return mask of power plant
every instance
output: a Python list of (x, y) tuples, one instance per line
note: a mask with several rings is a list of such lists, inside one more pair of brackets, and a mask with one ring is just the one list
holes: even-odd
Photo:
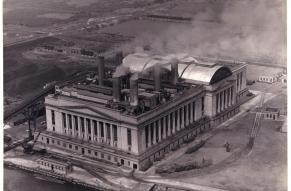
[(56, 147), (91, 158), (121, 165), (140, 170), (145, 170), (150, 167), (153, 162), (175, 147), (203, 132), (223, 122), (238, 113), (240, 103), (244, 98), (248, 91), (246, 87), (246, 64), (242, 62), (227, 61), (191, 56), (184, 54), (177, 54), (162, 56), (139, 53), (130, 54), (123, 58), (121, 53), (116, 55), (117, 68), (111, 73), (105, 73), (104, 57), (97, 58), (98, 70), (92, 74), (95, 81), (89, 80), (64, 87), (54, 94), (48, 95), (45, 99), (47, 130), (40, 133), (38, 141)]

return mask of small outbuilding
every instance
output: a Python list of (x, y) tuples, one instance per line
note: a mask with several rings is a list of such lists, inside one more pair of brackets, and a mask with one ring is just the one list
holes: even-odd
[(52, 157), (52, 156), (50, 157), (45, 157), (38, 159), (37, 160), (38, 167), (41, 169), (56, 173), (58, 174), (65, 175), (70, 172), (72, 172), (72, 164), (66, 160), (58, 158)]
[(262, 113), (263, 113), (264, 117), (264, 119), (274, 120), (278, 120), (280, 116), (280, 110), (277, 108), (268, 107), (264, 109)]

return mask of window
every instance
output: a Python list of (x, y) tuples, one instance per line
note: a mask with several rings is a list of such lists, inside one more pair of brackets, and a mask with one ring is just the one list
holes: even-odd
[(86, 119), (87, 128), (88, 134), (91, 134), (91, 123), (90, 119)]
[(103, 159), (104, 158), (104, 154), (102, 152), (101, 154), (101, 158)]
[(60, 145), (60, 141), (57, 141), (57, 144)]
[(133, 164), (133, 168), (136, 169), (137, 169), (137, 164)]
[(88, 154), (91, 154), (91, 150), (88, 149)]
[(179, 113), (180, 117), (179, 115), (180, 123), (181, 127), (183, 122), (182, 118), (183, 114), (182, 116), (183, 112), (182, 114), (182, 109), (181, 107)]
[(53, 126), (53, 131), (55, 131), (55, 126)]
[(204, 101), (205, 97), (203, 95), (202, 100), (202, 105), (201, 109), (202, 111), (202, 115), (204, 115), (204, 108), (205, 110), (204, 105)]
[(78, 146), (75, 146), (75, 150), (78, 150)]
[(64, 141), (63, 146), (64, 147), (66, 147), (66, 143)]
[(146, 147), (147, 147), (149, 142), (149, 138), (148, 134), (149, 130), (149, 126), (147, 124), (145, 127), (145, 133)]
[[(160, 119), (161, 123), (161, 135), (163, 135), (164, 131), (164, 118), (162, 118)], [(162, 137), (163, 139), (163, 136)]]
[(110, 141), (111, 138), (110, 125), (109, 123), (104, 124), (106, 125), (106, 127), (107, 139), (109, 139)]
[(62, 113), (62, 118), (63, 124), (63, 128), (66, 128), (66, 114), (64, 113)]
[(81, 128), (81, 132), (83, 132), (84, 134), (85, 129), (84, 118), (82, 117), (80, 117)]
[(132, 140), (131, 129), (127, 129), (127, 137), (128, 145), (132, 145)]
[(104, 138), (104, 123), (103, 122), (99, 122), (100, 130), (100, 136)]
[[(172, 133), (173, 127), (173, 113), (171, 113), (170, 116), (170, 130)], [(157, 125), (156, 128), (157, 130)], [(156, 133), (156, 135), (157, 135), (157, 134)]]
[(70, 144), (69, 143), (69, 148), (72, 149), (72, 145)]
[(54, 139), (52, 139), (52, 144), (54, 144)]
[(97, 136), (97, 121), (95, 120), (93, 120), (93, 125), (94, 131), (94, 135)]
[(52, 124), (55, 125), (55, 114), (54, 110), (51, 110), (51, 114)]
[(78, 133), (78, 117), (76, 116), (74, 116), (75, 128), (75, 129)]
[(112, 125), (113, 131), (113, 140), (116, 141), (117, 141), (118, 137), (117, 139), (117, 125)]
[(156, 123), (155, 132), (156, 130), (156, 142), (160, 141), (159, 140), (159, 135), (158, 137), (159, 133), (159, 125), (158, 120), (154, 123)]
[(94, 152), (94, 155), (97, 156), (98, 156), (98, 152)]
[(117, 162), (118, 162), (117, 157), (114, 157), (114, 161)]
[(178, 111), (176, 109), (175, 114), (175, 129), (177, 127), (178, 123)]
[(111, 156), (109, 154), (107, 158), (109, 159), (107, 160), (111, 160)]
[[(196, 108), (195, 110), (196, 104), (196, 102), (193, 102), (192, 106), (193, 108), (193, 121), (195, 121), (195, 116)], [(217, 102), (217, 104), (218, 104), (218, 103)]]
[(188, 119), (190, 122), (191, 114), (191, 104), (188, 104)]
[(72, 129), (72, 117), (69, 113), (68, 117), (69, 125), (69, 129)]

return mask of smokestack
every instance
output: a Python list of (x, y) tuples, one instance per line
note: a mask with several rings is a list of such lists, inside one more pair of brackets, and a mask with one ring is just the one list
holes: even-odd
[(121, 77), (114, 77), (113, 80), (113, 101), (115, 102), (119, 102), (121, 97)]
[(174, 60), (172, 60), (171, 63), (171, 71), (172, 77), (171, 75), (172, 84), (175, 85), (177, 84), (178, 80), (178, 74), (179, 76), (178, 71), (178, 60), (176, 59)]
[(154, 67), (154, 87), (155, 91), (160, 91), (161, 87), (161, 69), (159, 65), (157, 63)]
[(103, 56), (99, 56), (98, 59), (98, 84), (102, 86), (104, 81), (105, 71), (104, 72), (105, 58)]
[(138, 78), (137, 74), (134, 74), (130, 79), (130, 105), (135, 106), (139, 105), (138, 104)]
[(115, 57), (115, 61), (117, 65), (118, 66), (122, 64), (123, 57), (123, 53), (120, 51), (116, 53)]

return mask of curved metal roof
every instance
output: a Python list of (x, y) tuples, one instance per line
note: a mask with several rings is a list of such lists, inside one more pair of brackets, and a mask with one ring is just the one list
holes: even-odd
[(187, 80), (193, 81), (209, 85), (219, 81), (231, 75), (232, 73), (229, 68), (224, 66), (218, 65), (211, 67), (206, 67), (194, 64), (190, 64), (181, 74), (179, 70), (180, 79), (181, 78)]
[[(220, 65), (216, 65), (215, 63), (209, 64), (205, 64), (196, 60), (195, 58), (182, 55), (175, 57), (180, 61), (178, 65), (178, 69), (179, 77), (186, 80), (207, 85), (212, 84), (221, 80), (233, 74), (228, 67)], [(142, 72), (152, 67), (157, 64), (158, 64), (169, 70), (170, 70), (170, 62), (174, 57), (173, 55), (164, 57), (154, 56), (150, 56), (146, 54), (142, 53), (134, 53), (136, 54), (131, 54), (127, 56), (123, 59), (123, 66), (127, 67), (133, 72)]]

